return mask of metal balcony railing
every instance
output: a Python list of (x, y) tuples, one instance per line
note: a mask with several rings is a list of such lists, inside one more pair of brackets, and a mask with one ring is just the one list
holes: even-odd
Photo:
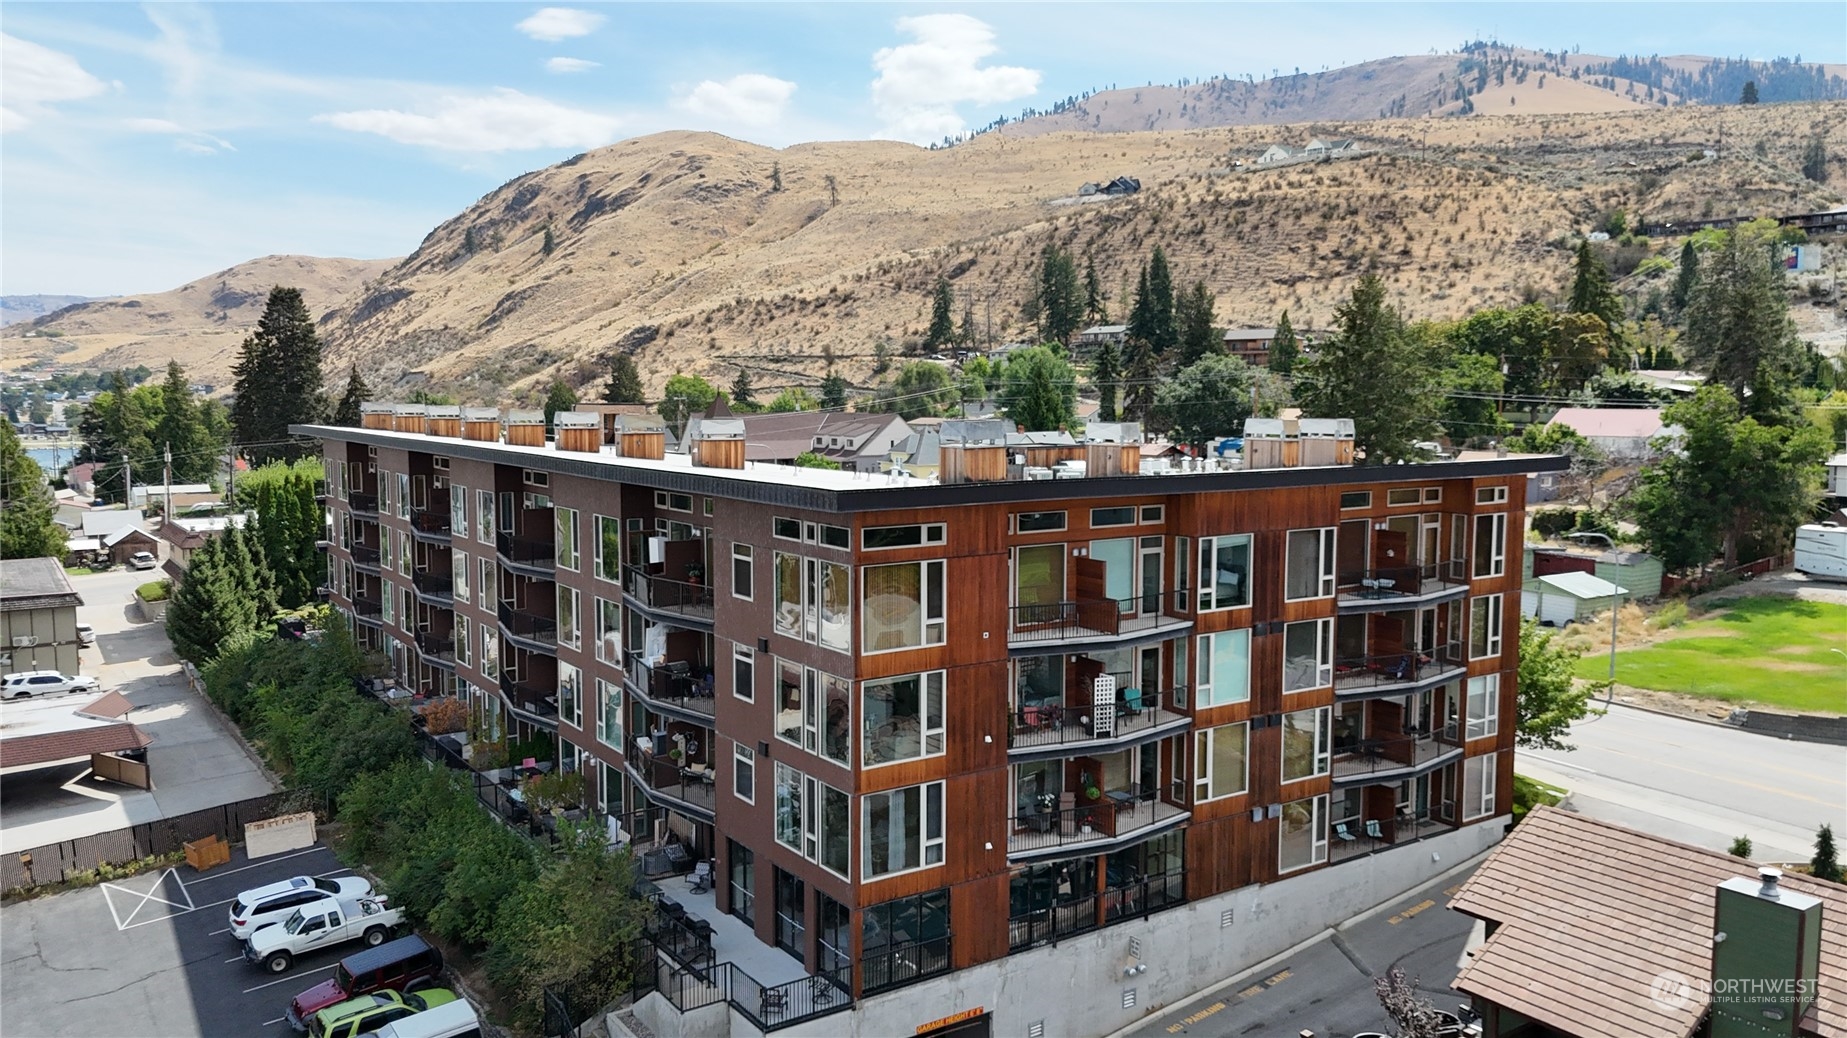
[(1077, 692), (1069, 704), (1052, 702), (1021, 706), (1010, 715), (1010, 747), (1018, 749), (1057, 746), (1070, 743), (1089, 743), (1101, 740), (1131, 738), (1167, 724), (1186, 720), (1176, 704), (1186, 699), (1189, 689), (1184, 685), (1151, 694), (1137, 688), (1124, 688), (1119, 686), (1112, 717), (1107, 722), (1098, 717), (1093, 703), (1084, 701)]
[(648, 608), (709, 620), (713, 613), (713, 599), (712, 588), (705, 584), (671, 579), (664, 575), (650, 574), (640, 567), (625, 566), (625, 587), (629, 595)]
[(555, 569), (555, 541), (550, 535), (542, 538), (518, 536), (503, 531), (496, 534), (496, 546), (498, 555), (507, 563), (548, 571)]
[(504, 631), (512, 637), (556, 647), (557, 621), (554, 617), (515, 610), (503, 603), (498, 607), (498, 620)]
[(623, 666), (631, 684), (641, 696), (656, 703), (671, 705), (707, 716), (716, 714), (712, 675), (689, 661), (668, 660), (657, 666), (649, 666), (638, 654), (628, 653), (625, 658)]
[(451, 532), (451, 513), (446, 503), (439, 509), (434, 506), (422, 509), (412, 508), (410, 515), (411, 527), (415, 532), (428, 535), (448, 536)]
[(1360, 656), (1335, 657), (1334, 684), (1338, 692), (1389, 686), (1416, 684), (1462, 667), (1464, 663), (1461, 643), (1450, 642), (1427, 651), (1405, 650)]
[(1383, 780), (1427, 767), (1434, 767), (1462, 753), (1463, 745), (1452, 737), (1432, 734), (1406, 734), (1382, 738), (1361, 738), (1347, 742), (1336, 740), (1333, 749), (1335, 758), (1332, 769), (1335, 781), (1377, 777)]
[(451, 638), (438, 636), (430, 632), (418, 632), (415, 637), (416, 644), (421, 654), (427, 659), (451, 664), (455, 664), (455, 641)]
[(413, 575), (412, 582), (417, 591), (426, 596), (452, 601), (453, 577), (450, 573), (418, 572)]
[(380, 549), (358, 544), (354, 544), (350, 549), (355, 565), (359, 567), (377, 570), (381, 565), (381, 554)]
[(1337, 579), (1343, 597), (1362, 599), (1386, 599), (1416, 597), (1439, 592), (1460, 586), (1465, 588), (1469, 581), (1467, 556), (1431, 563), (1339, 571)]
[(352, 600), (354, 612), (360, 617), (379, 618), (382, 614), (382, 600), (373, 598), (367, 598), (355, 595)]
[(348, 497), (349, 511), (356, 514), (376, 516), (379, 510), (378, 495), (374, 493), (364, 493), (357, 491), (352, 491)]
[(1105, 790), (1098, 801), (1060, 809), (1053, 800), (1037, 810), (1013, 816), (1010, 822), (1009, 852), (1016, 853), (1101, 842), (1129, 835), (1185, 813), (1185, 808), (1161, 801), (1156, 790), (1141, 790), (1132, 785), (1125, 790)]
[(1182, 627), (1190, 623), (1190, 619), (1164, 614), (1161, 608), (1166, 595), (1148, 595), (1119, 600), (1087, 599), (1010, 606), (1010, 643), (1027, 644), (1085, 640), (1145, 632), (1168, 626)]

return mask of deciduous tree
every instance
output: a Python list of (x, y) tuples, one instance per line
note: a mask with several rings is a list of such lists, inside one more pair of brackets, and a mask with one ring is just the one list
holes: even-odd
[(1572, 672), (1581, 654), (1558, 640), (1558, 632), (1542, 627), (1534, 617), (1521, 617), (1517, 697), (1516, 745), (1521, 748), (1566, 751), (1575, 748), (1564, 740), (1571, 724), (1592, 714), (1591, 697), (1607, 690), (1607, 683), (1577, 682)]
[(1156, 423), (1170, 434), (1175, 441), (1203, 448), (1216, 438), (1241, 435), (1244, 420), (1252, 415), (1253, 373), (1242, 359), (1212, 352), (1181, 369), (1158, 387), (1154, 395), (1153, 412)]
[(1009, 419), (1032, 431), (1068, 428), (1075, 423), (1076, 385), (1075, 373), (1061, 351), (1046, 345), (1015, 352), (1009, 359), (1002, 374), (1000, 401)]
[(668, 379), (664, 387), (663, 397), (657, 409), (665, 422), (677, 437), (684, 431), (686, 423), (693, 413), (709, 409), (716, 397), (718, 390), (703, 378), (695, 375), (677, 374)]
[(914, 361), (904, 365), (893, 380), (876, 393), (870, 405), (872, 410), (897, 414), (907, 420), (940, 415), (959, 400), (959, 390), (946, 366), (929, 361)]

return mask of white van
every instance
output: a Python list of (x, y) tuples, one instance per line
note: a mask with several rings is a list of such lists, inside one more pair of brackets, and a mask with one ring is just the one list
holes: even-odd
[(1810, 576), (1837, 579), (1847, 579), (1847, 528), (1831, 522), (1799, 526), (1795, 537), (1793, 565), (1795, 569)]
[(459, 998), (454, 1001), (401, 1018), (375, 1031), (362, 1034), (356, 1038), (481, 1038), (480, 1022), (472, 1005), (466, 998)]

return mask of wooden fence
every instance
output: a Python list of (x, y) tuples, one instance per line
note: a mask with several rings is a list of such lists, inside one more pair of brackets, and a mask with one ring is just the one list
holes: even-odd
[(105, 863), (124, 863), (155, 855), (181, 852), (185, 843), (215, 835), (229, 843), (241, 843), (244, 824), (276, 815), (284, 797), (280, 792), (269, 794), (124, 828), (0, 855), (0, 889), (6, 890), (64, 881), (77, 872), (92, 870)]
[(1680, 577), (1668, 574), (1663, 574), (1661, 592), (1663, 596), (1679, 594), (1696, 594), (1707, 589), (1716, 580), (1728, 576), (1738, 580), (1744, 580), (1793, 565), (1793, 554), (1785, 553), (1760, 559), (1724, 570), (1714, 570), (1685, 577)]

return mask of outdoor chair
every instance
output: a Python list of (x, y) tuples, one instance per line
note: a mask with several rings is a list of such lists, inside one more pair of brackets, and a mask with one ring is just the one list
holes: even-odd
[(1385, 838), (1382, 832), (1381, 823), (1375, 819), (1365, 821), (1365, 833), (1370, 839), (1380, 842), (1384, 842)]
[(1334, 826), (1336, 836), (1344, 843), (1349, 842), (1354, 842), (1357, 838), (1348, 828), (1347, 823), (1343, 822), (1337, 822)]
[(1119, 712), (1126, 716), (1138, 716), (1143, 710), (1142, 690), (1138, 687), (1123, 688)]
[(705, 893), (711, 891), (712, 871), (712, 864), (708, 861), (699, 861), (693, 870), (686, 879), (693, 893)]

